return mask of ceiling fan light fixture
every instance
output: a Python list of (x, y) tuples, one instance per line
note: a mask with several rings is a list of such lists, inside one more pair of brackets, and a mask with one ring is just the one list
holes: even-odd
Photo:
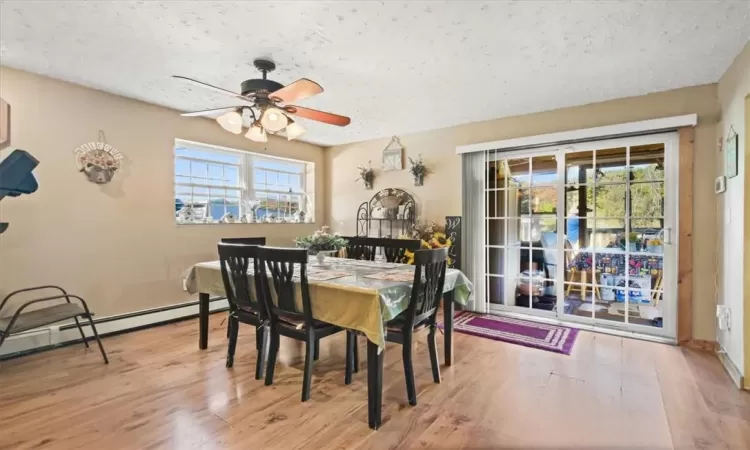
[(287, 140), (291, 140), (296, 139), (306, 132), (306, 129), (299, 124), (290, 119), (286, 129)]
[(226, 130), (235, 134), (240, 134), (242, 131), (242, 124), (243, 120), (241, 115), (236, 111), (231, 111), (222, 115), (216, 119), (220, 126)]
[(270, 132), (278, 132), (285, 128), (290, 123), (288, 118), (281, 109), (274, 107), (269, 107), (263, 111), (260, 122), (264, 129), (268, 130)]
[(247, 138), (255, 142), (260, 142), (264, 143), (267, 142), (267, 134), (263, 127), (256, 121), (249, 129), (245, 136)]

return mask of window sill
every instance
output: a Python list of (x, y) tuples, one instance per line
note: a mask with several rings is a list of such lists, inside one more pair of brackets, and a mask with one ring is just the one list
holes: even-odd
[(315, 222), (255, 222), (251, 223), (235, 222), (232, 223), (214, 222), (205, 223), (201, 222), (175, 222), (175, 225), (180, 226), (213, 226), (218, 225), (222, 226), (227, 225), (289, 225), (315, 225)]

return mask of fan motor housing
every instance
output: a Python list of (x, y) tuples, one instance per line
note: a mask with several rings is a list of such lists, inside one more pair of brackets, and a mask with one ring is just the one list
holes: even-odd
[(281, 83), (266, 79), (249, 79), (241, 83), (241, 91), (242, 95), (247, 95), (253, 93), (257, 94), (256, 98), (267, 98), (267, 94), (274, 92), (284, 87)]

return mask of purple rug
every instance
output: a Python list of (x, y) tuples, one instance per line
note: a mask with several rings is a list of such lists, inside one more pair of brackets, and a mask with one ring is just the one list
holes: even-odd
[[(579, 330), (567, 327), (493, 315), (484, 315), (467, 312), (460, 312), (454, 318), (454, 330), (464, 333), (487, 338), (494, 340), (502, 341), (568, 355), (570, 354), (577, 337)], [(443, 324), (439, 325), (443, 329)]]

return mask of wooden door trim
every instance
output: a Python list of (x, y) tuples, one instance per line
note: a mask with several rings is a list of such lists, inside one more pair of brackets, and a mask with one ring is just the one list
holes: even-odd
[(679, 186), (678, 190), (679, 214), (678, 276), (677, 319), (677, 342), (682, 345), (690, 343), (693, 336), (693, 187), (694, 143), (694, 127), (683, 127), (678, 130), (679, 134)]

